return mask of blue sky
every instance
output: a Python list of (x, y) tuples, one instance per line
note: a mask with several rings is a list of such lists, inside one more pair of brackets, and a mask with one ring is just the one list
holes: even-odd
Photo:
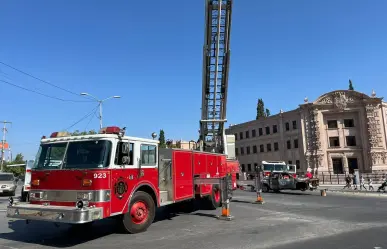
[[(200, 118), (202, 66), (202, 51), (204, 31), (204, 1), (153, 0), (143, 1), (80, 1), (31, 1), (5, 0), (0, 2), (0, 60), (75, 93), (88, 92), (102, 98), (114, 95), (122, 95), (121, 99), (108, 101), (104, 106), (104, 125), (127, 126), (127, 134), (148, 138), (152, 132), (164, 129), (167, 138), (197, 139)], [(308, 1), (304, 0), (281, 1), (236, 0), (233, 5), (228, 113), (229, 123), (238, 123), (255, 119), (257, 98), (262, 98), (273, 114), (278, 113), (280, 109), (289, 110), (296, 108), (307, 95), (311, 101), (326, 92), (337, 89), (348, 89), (348, 78), (352, 79), (355, 89), (368, 94), (374, 89), (379, 96), (386, 95), (387, 64), (386, 1), (378, 0), (372, 2), (351, 0)], [(68, 127), (94, 108), (95, 103), (76, 103), (54, 100), (4, 84), (0, 82), (1, 104), (0, 119), (14, 122), (9, 129), (8, 138), (14, 153), (21, 152), (29, 159), (34, 157), (40, 137)], [(33, 79), (0, 65), (0, 79), (59, 98), (77, 100), (83, 99)], [(89, 119), (79, 123), (73, 129), (98, 129), (98, 120), (95, 115), (88, 125)]]

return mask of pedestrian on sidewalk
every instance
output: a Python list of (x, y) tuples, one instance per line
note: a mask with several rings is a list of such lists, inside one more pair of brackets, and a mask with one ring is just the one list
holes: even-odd
[(365, 181), (363, 175), (361, 175), (360, 180), (360, 189), (361, 191), (363, 187), (367, 192), (367, 188), (365, 186)]
[(371, 188), (373, 192), (374, 190), (372, 183), (373, 183), (373, 182), (371, 177), (368, 177), (368, 181), (369, 191), (371, 191)]
[(357, 190), (357, 186), (358, 180), (356, 176), (357, 175), (353, 175), (353, 182), (354, 190)]
[(379, 191), (382, 190), (385, 192), (385, 188), (387, 184), (386, 180), (387, 180), (385, 176), (383, 176), (382, 181), (382, 185), (378, 188), (377, 192), (381, 192)]
[(351, 176), (349, 175), (345, 178), (346, 184), (343, 189), (347, 188), (350, 189), (351, 187)]

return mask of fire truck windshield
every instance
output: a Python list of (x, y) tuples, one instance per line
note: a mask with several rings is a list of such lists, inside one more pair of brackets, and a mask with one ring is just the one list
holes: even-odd
[(39, 149), (35, 162), (34, 167), (36, 169), (80, 169), (101, 168), (108, 167), (109, 165), (112, 143), (107, 140), (96, 140), (92, 141), (75, 141), (60, 143), (42, 144)]
[(281, 171), (286, 171), (287, 169), (287, 165), (281, 164), (263, 164), (263, 170), (266, 171), (270, 171), (268, 172), (272, 171), (276, 172)]

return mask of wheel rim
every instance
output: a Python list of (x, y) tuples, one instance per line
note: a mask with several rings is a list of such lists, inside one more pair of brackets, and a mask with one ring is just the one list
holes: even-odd
[(221, 198), (219, 189), (216, 189), (214, 193), (214, 196), (215, 202), (219, 203), (217, 202), (219, 202)]
[(145, 222), (147, 220), (149, 212), (147, 205), (142, 201), (138, 201), (132, 205), (130, 212), (130, 214), (132, 218), (133, 223), (137, 224), (141, 224)]

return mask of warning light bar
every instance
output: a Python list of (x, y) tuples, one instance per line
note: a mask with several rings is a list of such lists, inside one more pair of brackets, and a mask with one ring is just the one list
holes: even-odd
[(118, 136), (121, 132), (121, 129), (119, 127), (115, 126), (111, 126), (109, 127), (105, 127), (101, 129), (100, 129), (99, 133), (102, 134), (118, 134)]
[(64, 137), (69, 136), (71, 135), (67, 132), (53, 132), (50, 136), (50, 138)]

